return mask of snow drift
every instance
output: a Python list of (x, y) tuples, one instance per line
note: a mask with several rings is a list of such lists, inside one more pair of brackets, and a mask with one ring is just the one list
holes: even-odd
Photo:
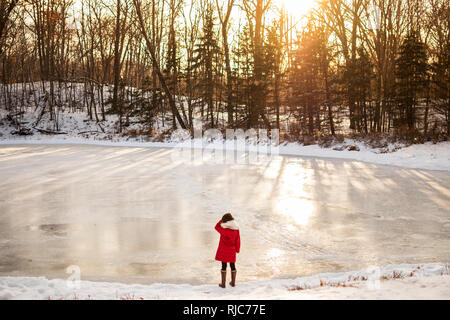
[(450, 267), (448, 263), (431, 263), (429, 264), (411, 264), (391, 265), (383, 267), (374, 267), (359, 271), (320, 274), (306, 277), (276, 280), (270, 279), (241, 283), (236, 287), (223, 289), (214, 284), (194, 286), (187, 284), (167, 284), (157, 283), (150, 285), (129, 284), (82, 281), (78, 283), (61, 279), (54, 279), (50, 280), (42, 277), (0, 277), (0, 299), (112, 299), (133, 300), (160, 299), (316, 299), (406, 299), (411, 298), (450, 299)]

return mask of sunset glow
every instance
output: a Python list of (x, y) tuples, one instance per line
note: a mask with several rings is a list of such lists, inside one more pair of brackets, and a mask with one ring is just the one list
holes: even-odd
[(288, 13), (296, 17), (301, 17), (304, 15), (315, 6), (316, 2), (316, 0), (277, 0), (274, 2), (277, 6), (281, 7), (284, 5)]

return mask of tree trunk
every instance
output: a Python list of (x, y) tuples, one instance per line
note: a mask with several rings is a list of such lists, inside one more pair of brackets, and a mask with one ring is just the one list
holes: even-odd
[(185, 124), (177, 109), (175, 100), (168, 86), (167, 85), (158, 63), (153, 45), (148, 36), (140, 8), (140, 4), (137, 0), (133, 0), (134, 6), (135, 6), (139, 25), (143, 36), (147, 46), (147, 50), (149, 51), (155, 71), (161, 84), (166, 95), (173, 113), (178, 121), (182, 129), (187, 129)]

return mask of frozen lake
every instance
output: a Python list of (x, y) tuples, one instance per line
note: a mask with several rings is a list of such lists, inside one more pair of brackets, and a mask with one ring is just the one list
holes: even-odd
[(235, 215), (241, 228), (242, 249), (237, 261), (238, 281), (254, 280), (258, 278), (288, 278), (326, 272), (358, 270), (374, 265), (426, 262), (450, 262), (450, 172), (406, 169), (347, 160), (288, 157), (277, 157), (268, 163), (248, 164), (177, 163), (172, 161), (170, 149), (65, 145), (11, 145), (0, 147), (0, 276), (44, 276), (50, 278), (67, 278), (66, 269), (70, 264), (80, 266), (82, 280), (94, 280), (139, 283), (165, 282), (198, 284), (218, 282), (220, 265), (214, 259), (219, 237), (213, 227), (224, 213), (230, 211)]

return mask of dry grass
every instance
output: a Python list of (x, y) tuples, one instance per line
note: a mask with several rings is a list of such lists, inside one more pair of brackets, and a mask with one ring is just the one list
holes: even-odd
[[(50, 296), (48, 296), (47, 300), (81, 300), (75, 292), (72, 299), (66, 299), (62, 297), (58, 298), (53, 298)], [(93, 299), (89, 294), (88, 297), (82, 300), (93, 300)]]
[[(341, 287), (346, 288), (350, 287), (354, 288), (358, 288), (359, 287), (355, 284), (348, 283), (342, 282), (335, 283), (327, 282), (320, 280), (320, 287)], [(301, 291), (306, 290), (313, 289), (312, 287), (304, 286), (305, 287), (299, 286), (288, 287), (288, 291)]]
[[(320, 282), (320, 287), (344, 287), (342, 288), (350, 287), (357, 288), (358, 286), (354, 283), (348, 283), (351, 282), (362, 282), (367, 281), (370, 279), (365, 276), (351, 276), (348, 278), (348, 282), (341, 282), (335, 283), (331, 282), (327, 282), (321, 279)], [(400, 271), (394, 271), (389, 274), (382, 275), (379, 280), (381, 281), (401, 279), (417, 276), (422, 270), (421, 266), (417, 266), (416, 268), (409, 273), (405, 273)], [(289, 291), (299, 291), (304, 290), (313, 289), (313, 287), (303, 286), (294, 286), (286, 288)], [(441, 275), (450, 275), (450, 266), (447, 264), (444, 271), (441, 272)]]
[(121, 299), (119, 300), (144, 300), (144, 298), (142, 297), (137, 297), (133, 294), (128, 294), (119, 298)]

